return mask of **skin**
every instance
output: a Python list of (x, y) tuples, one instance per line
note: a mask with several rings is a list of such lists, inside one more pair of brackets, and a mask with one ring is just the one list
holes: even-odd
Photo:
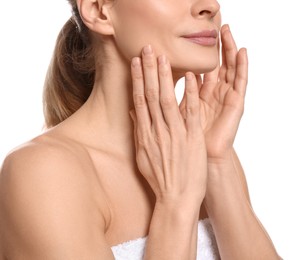
[[(218, 2), (214, 0), (194, 1), (177, 0), (159, 1), (149, 0), (145, 1), (137, 0), (135, 1), (117, 1), (110, 10), (112, 21), (114, 28), (114, 38), (119, 48), (129, 61), (132, 57), (139, 56), (139, 52), (146, 44), (151, 44), (157, 56), (165, 54), (170, 61), (175, 79), (184, 76), (186, 69), (198, 73), (214, 70), (218, 62), (218, 51), (216, 46), (205, 48), (185, 40), (181, 36), (205, 30), (220, 30), (221, 19)], [(184, 57), (186, 52), (189, 58)]]
[[(148, 235), (145, 259), (196, 259), (196, 226), (199, 218), (210, 217), (214, 230), (222, 259), (279, 259), (270, 239), (256, 217), (251, 207), (243, 171), (233, 148), (233, 143), (242, 114), (247, 80), (247, 57), (245, 48), (238, 51), (228, 26), (223, 26), (221, 32), (223, 59), (220, 67), (217, 45), (207, 48), (182, 40), (181, 35), (209, 28), (220, 28), (219, 4), (213, 0), (173, 0), (156, 0), (136, 1), (118, 0), (114, 3), (107, 1), (78, 0), (78, 6), (84, 23), (95, 35), (96, 55), (103, 57), (97, 64), (96, 79), (93, 91), (87, 102), (73, 115), (62, 123), (11, 152), (3, 163), (0, 178), (0, 246), (2, 259), (113, 259), (110, 246)], [(182, 75), (186, 75), (186, 93), (179, 107), (174, 95), (174, 84)], [(205, 73), (203, 82), (198, 78), (198, 73)], [(187, 59), (183, 53), (188, 53)], [(180, 241), (178, 248), (176, 241)]]

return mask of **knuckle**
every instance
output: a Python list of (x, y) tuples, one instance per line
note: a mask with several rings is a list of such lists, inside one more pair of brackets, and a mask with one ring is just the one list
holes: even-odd
[(133, 81), (136, 81), (144, 79), (143, 78), (143, 74), (140, 72), (134, 72), (133, 75)]
[(163, 77), (165, 77), (169, 76), (169, 72), (170, 72), (168, 68), (169, 67), (162, 66), (159, 71), (159, 75)]
[(162, 146), (164, 143), (166, 139), (167, 141), (166, 131), (168, 131), (168, 129), (166, 125), (157, 123), (154, 127), (153, 129), (153, 133), (152, 133), (154, 141), (159, 145)]
[(198, 93), (198, 89), (194, 86), (188, 86), (185, 91), (186, 91), (187, 94), (193, 94)]
[(193, 116), (199, 113), (199, 106), (198, 106), (194, 104), (191, 104), (187, 106), (186, 111), (187, 115)]
[(140, 79), (142, 80), (143, 78), (143, 74), (141, 69), (133, 69), (132, 72), (132, 77), (133, 81), (136, 81)]
[(152, 88), (148, 88), (145, 92), (145, 96), (146, 96), (148, 102), (152, 102), (157, 100), (158, 98), (158, 93), (156, 89)]
[(143, 131), (138, 131), (137, 136), (139, 146), (144, 147), (149, 147), (149, 142), (150, 136), (148, 131), (146, 130), (141, 130)]
[(147, 58), (145, 59), (143, 59), (143, 66), (147, 68), (154, 68), (155, 67), (155, 63), (154, 63), (153, 59)]
[(140, 108), (144, 106), (145, 106), (146, 101), (145, 99), (145, 95), (141, 94), (134, 94), (134, 104), (136, 108)]
[(155, 133), (154, 137), (154, 141), (158, 144), (161, 144), (162, 142), (162, 135), (159, 133)]
[(239, 84), (246, 85), (248, 84), (248, 78), (246, 76), (239, 74), (237, 74), (236, 80), (239, 82), (241, 83)]
[(170, 108), (174, 106), (176, 101), (174, 97), (161, 97), (160, 99), (160, 103), (163, 108)]
[(236, 67), (235, 64), (227, 64), (227, 70), (230, 71), (234, 71)]

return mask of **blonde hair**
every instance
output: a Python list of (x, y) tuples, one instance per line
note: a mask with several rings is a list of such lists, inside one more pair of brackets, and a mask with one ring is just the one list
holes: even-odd
[(54, 52), (49, 66), (44, 85), (43, 96), (43, 107), (46, 127), (51, 127), (58, 124), (70, 116), (83, 105), (88, 98), (92, 90), (95, 76), (95, 62), (93, 53), (92, 42), (89, 31), (82, 21), (77, 8), (75, 0), (68, 0), (72, 8), (72, 17), (66, 23), (61, 30), (56, 41)]

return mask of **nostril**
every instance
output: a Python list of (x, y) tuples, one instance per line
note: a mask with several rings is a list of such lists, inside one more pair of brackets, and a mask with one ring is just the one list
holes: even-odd
[(199, 15), (202, 16), (207, 13), (208, 14), (211, 12), (207, 10), (203, 10), (199, 12)]

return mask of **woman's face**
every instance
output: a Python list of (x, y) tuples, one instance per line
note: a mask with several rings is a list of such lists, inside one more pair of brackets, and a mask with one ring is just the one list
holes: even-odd
[(218, 60), (218, 52), (217, 48), (218, 34), (221, 24), (221, 19), (219, 9), (219, 3), (215, 0), (116, 0), (111, 9), (112, 20), (115, 32), (114, 36), (117, 46), (124, 56), (130, 59), (135, 56), (139, 56), (143, 47), (148, 44), (152, 45), (156, 55), (165, 54), (170, 61), (175, 75), (182, 75), (187, 71), (192, 71), (196, 73), (202, 73), (210, 71), (216, 67)]

